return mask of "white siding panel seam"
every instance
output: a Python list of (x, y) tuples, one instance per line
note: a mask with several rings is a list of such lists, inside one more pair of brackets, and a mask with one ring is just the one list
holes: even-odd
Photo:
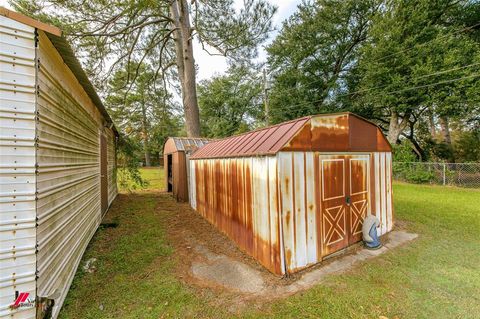
[(305, 171), (305, 152), (292, 152), (292, 168), (294, 171), (294, 180), (291, 185), (294, 189), (295, 199), (295, 255), (295, 262), (296, 268), (300, 268), (304, 267), (308, 264), (307, 257), (307, 238), (308, 234), (306, 212), (306, 193), (305, 184), (306, 180)]
[[(99, 135), (102, 119), (93, 104), (43, 32), (40, 35), (39, 57), (41, 65), (38, 75), (39, 94), (38, 98), (37, 153), (38, 169), (37, 186), (38, 190), (37, 213), (38, 218), (37, 235), (38, 250), (37, 259), (38, 281), (38, 297), (55, 298), (53, 317), (57, 316), (86, 247), (101, 221), (100, 196), (100, 154)], [(114, 149), (113, 136), (107, 139), (107, 173), (111, 175), (114, 170), (114, 165), (108, 165), (108, 160), (114, 161)], [(116, 192), (113, 176), (108, 176), (108, 203), (112, 201)]]
[(15, 292), (28, 292), (34, 299), (36, 291), (36, 261), (35, 186), (36, 182), (35, 169), (35, 67), (35, 29), (0, 15), (0, 152), (1, 156), (0, 167), (0, 286), (0, 318), (35, 318), (36, 313), (35, 307), (10, 309), (15, 299)]
[(315, 194), (316, 187), (315, 183), (314, 160), (314, 152), (305, 152), (306, 159), (305, 176), (306, 184), (307, 200), (306, 204), (307, 216), (307, 231), (308, 229), (307, 236), (308, 264), (312, 264), (318, 262), (317, 249), (318, 242), (317, 237), (317, 220), (316, 216), (317, 210), (317, 206)]
[(387, 217), (387, 201), (386, 194), (387, 196), (386, 187), (386, 173), (385, 166), (386, 162), (385, 157), (386, 159), (386, 153), (382, 152), (380, 156), (381, 162), (381, 193), (382, 203), (381, 201), (382, 209), (382, 226), (381, 224), (382, 231), (382, 235), (386, 233)]
[(393, 226), (393, 210), (392, 205), (393, 207), (392, 198), (392, 187), (391, 183), (392, 163), (392, 154), (390, 153), (386, 153), (386, 181), (387, 195), (386, 193), (387, 199), (387, 227), (386, 232), (391, 231), (391, 230)]

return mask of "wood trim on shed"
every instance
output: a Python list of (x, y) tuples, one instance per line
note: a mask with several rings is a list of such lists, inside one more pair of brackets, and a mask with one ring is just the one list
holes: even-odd
[(39, 21), (14, 11), (12, 11), (4, 7), (0, 7), (0, 14), (11, 19), (27, 25), (40, 30), (50, 33), (59, 37), (62, 36), (62, 32), (59, 28)]

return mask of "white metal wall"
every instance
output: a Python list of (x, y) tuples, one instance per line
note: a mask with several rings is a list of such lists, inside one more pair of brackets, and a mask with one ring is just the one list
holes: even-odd
[(391, 174), (392, 170), (392, 157), (390, 152), (376, 152), (374, 155), (375, 187), (375, 206), (374, 206), (376, 217), (380, 220), (381, 226), (377, 230), (378, 234), (382, 235), (390, 231), (393, 226), (393, 214), (392, 191), (392, 178)]
[(292, 271), (319, 262), (322, 257), (318, 255), (317, 222), (316, 214), (317, 210), (317, 205), (315, 194), (316, 189), (314, 167), (314, 152), (281, 152), (277, 154), (278, 164), (278, 177), (282, 216), (283, 234), (283, 241), (285, 253), (286, 264), (287, 270)]
[(39, 90), (38, 103), (38, 146), (37, 153), (38, 169), (37, 184), (38, 198), (37, 207), (38, 227), (37, 231), (38, 249), (37, 263), (38, 277), (38, 296), (55, 299), (53, 317), (57, 315), (61, 307), (86, 246), (95, 232), (101, 220), (100, 197), (100, 177), (99, 132), (101, 128), (101, 116), (70, 70), (63, 62), (60, 56), (44, 33), (40, 31), (39, 40), (39, 55), (40, 67), (38, 77)]
[(109, 207), (117, 195), (118, 189), (117, 191), (116, 174), (116, 148), (115, 144), (116, 144), (114, 132), (110, 129), (106, 129), (107, 149), (107, 162), (108, 184), (108, 201)]
[(35, 307), (9, 309), (15, 299), (15, 292), (29, 292), (29, 299), (35, 299), (36, 288), (35, 275), (36, 268), (35, 189), (36, 182), (35, 169), (35, 42), (34, 29), (10, 19), (0, 15), (0, 171), (0, 318), (35, 318)]
[(283, 254), (284, 252), (281, 242), (282, 227), (280, 226), (278, 189), (277, 178), (277, 158), (273, 156), (262, 156), (258, 157), (248, 158), (244, 160), (251, 160), (252, 174), (252, 197), (253, 211), (252, 209), (253, 233), (262, 240), (254, 242), (257, 246), (262, 243), (263, 247), (255, 247), (256, 255), (260, 260), (269, 259), (263, 256), (276, 256), (272, 247), (279, 247), (279, 255), (281, 273), (284, 274), (285, 267)]

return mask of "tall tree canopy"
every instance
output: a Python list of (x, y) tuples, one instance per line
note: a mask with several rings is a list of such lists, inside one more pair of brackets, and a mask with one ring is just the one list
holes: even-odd
[(365, 41), (373, 13), (377, 10), (378, 4), (371, 0), (318, 0), (304, 2), (292, 16), (284, 23), (280, 33), (267, 50), (269, 54), (268, 60), (273, 77), (273, 85), (270, 96), (272, 120), (276, 122), (308, 114), (337, 110), (340, 106), (334, 103), (334, 96), (345, 89), (346, 78), (357, 62), (359, 49)]
[(250, 130), (256, 121), (262, 121), (264, 116), (263, 107), (262, 84), (258, 71), (245, 65), (230, 67), (226, 74), (217, 76), (201, 82), (199, 88), (199, 102), (202, 126), (202, 130), (207, 137), (224, 137)]
[[(171, 94), (168, 93), (161, 84), (157, 86), (153, 80), (155, 73), (148, 65), (144, 64), (139, 65), (132, 63), (129, 69), (116, 71), (107, 85), (109, 94), (106, 96), (105, 103), (118, 129), (125, 134), (129, 141), (142, 147), (145, 166), (151, 166), (151, 154), (155, 154), (157, 159), (167, 137), (178, 132), (182, 122), (178, 116), (180, 109), (172, 100)], [(126, 87), (127, 80), (138, 68), (139, 74), (136, 81), (128, 91)]]
[(388, 139), (395, 144), (404, 130), (419, 120), (424, 112), (433, 112), (438, 115), (442, 123), (447, 126), (447, 116), (459, 116), (472, 107), (478, 98), (472, 89), (479, 92), (478, 72), (480, 68), (479, 44), (468, 35), (469, 27), (459, 17), (464, 11), (470, 9), (467, 1), (453, 1), (449, 0), (435, 1), (421, 0), (423, 1), (388, 1), (376, 15), (369, 33), (369, 40), (363, 49), (360, 59), (361, 79), (356, 96), (358, 102), (369, 109), (369, 115), (388, 124)]
[[(231, 58), (250, 58), (256, 55), (256, 46), (265, 40), (271, 28), (271, 19), (276, 9), (264, 0), (244, 0), (241, 10), (235, 10), (234, 0), (192, 0), (189, 5), (188, 0), (133, 0), (112, 2), (99, 0), (11, 0), (12, 4), (16, 10), (41, 19), (62, 24), (62, 28), (82, 54), (91, 76), (95, 76), (97, 87), (101, 88), (106, 78), (118, 70), (130, 69), (133, 62), (137, 62), (137, 66), (148, 64), (155, 70), (155, 77), (164, 76), (163, 81), (171, 80), (172, 85), (179, 87), (182, 94), (187, 136), (200, 136), (200, 127), (196, 88), (195, 66), (192, 42), (197, 38), (205, 49), (213, 48), (217, 54), (221, 54)], [(129, 73), (125, 82), (129, 90), (135, 82), (141, 70), (137, 67), (133, 73)]]
[[(268, 48), (268, 60), (273, 76), (270, 98), (273, 120), (277, 122), (303, 115), (344, 110), (353, 111), (377, 122), (385, 130), (392, 145), (408, 138), (418, 158), (423, 159), (431, 156), (454, 161), (456, 153), (452, 146), (452, 139), (469, 143), (479, 135), (472, 132), (477, 128), (480, 100), (480, 2), (464, 0), (357, 0), (311, 0), (303, 3), (292, 17), (285, 22), (278, 36)], [(456, 134), (450, 134), (453, 127)]]

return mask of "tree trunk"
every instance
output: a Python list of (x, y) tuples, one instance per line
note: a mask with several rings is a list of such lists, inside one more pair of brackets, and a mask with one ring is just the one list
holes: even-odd
[(408, 123), (406, 122), (408, 122), (405, 118), (401, 120), (399, 118), (398, 112), (392, 111), (390, 118), (389, 128), (387, 137), (388, 141), (392, 144), (396, 144), (398, 140), (400, 135), (403, 131)]
[(436, 138), (436, 131), (435, 122), (433, 114), (433, 112), (429, 112), (428, 116), (430, 132), (432, 140)]
[(425, 152), (420, 145), (416, 140), (414, 136), (414, 128), (415, 122), (409, 122), (410, 129), (410, 133), (407, 135), (408, 134), (403, 134), (412, 144), (414, 152), (416, 153), (420, 161), (422, 161), (426, 159), (427, 157)]
[(179, 78), (181, 83), (182, 94), (187, 136), (192, 137), (200, 137), (200, 128), (199, 113), (196, 90), (196, 76), (191, 33), (188, 5), (186, 0), (173, 0), (170, 6), (170, 12), (175, 28), (174, 34), (175, 38), (176, 60)]
[(148, 127), (146, 113), (145, 105), (143, 103), (142, 105), (142, 131), (143, 145), (145, 160), (145, 166), (150, 167), (151, 165), (150, 152), (149, 154), (148, 144), (149, 140), (148, 135)]
[(439, 121), (441, 130), (442, 140), (447, 146), (449, 151), (448, 158), (449, 161), (453, 163), (455, 162), (455, 157), (452, 144), (450, 132), (449, 127), (449, 122), (447, 117), (445, 116), (440, 116)]
[(444, 143), (451, 147), (451, 138), (449, 129), (449, 125), (448, 118), (444, 116), (442, 116), (439, 118), (440, 128), (441, 126), (442, 139)]

